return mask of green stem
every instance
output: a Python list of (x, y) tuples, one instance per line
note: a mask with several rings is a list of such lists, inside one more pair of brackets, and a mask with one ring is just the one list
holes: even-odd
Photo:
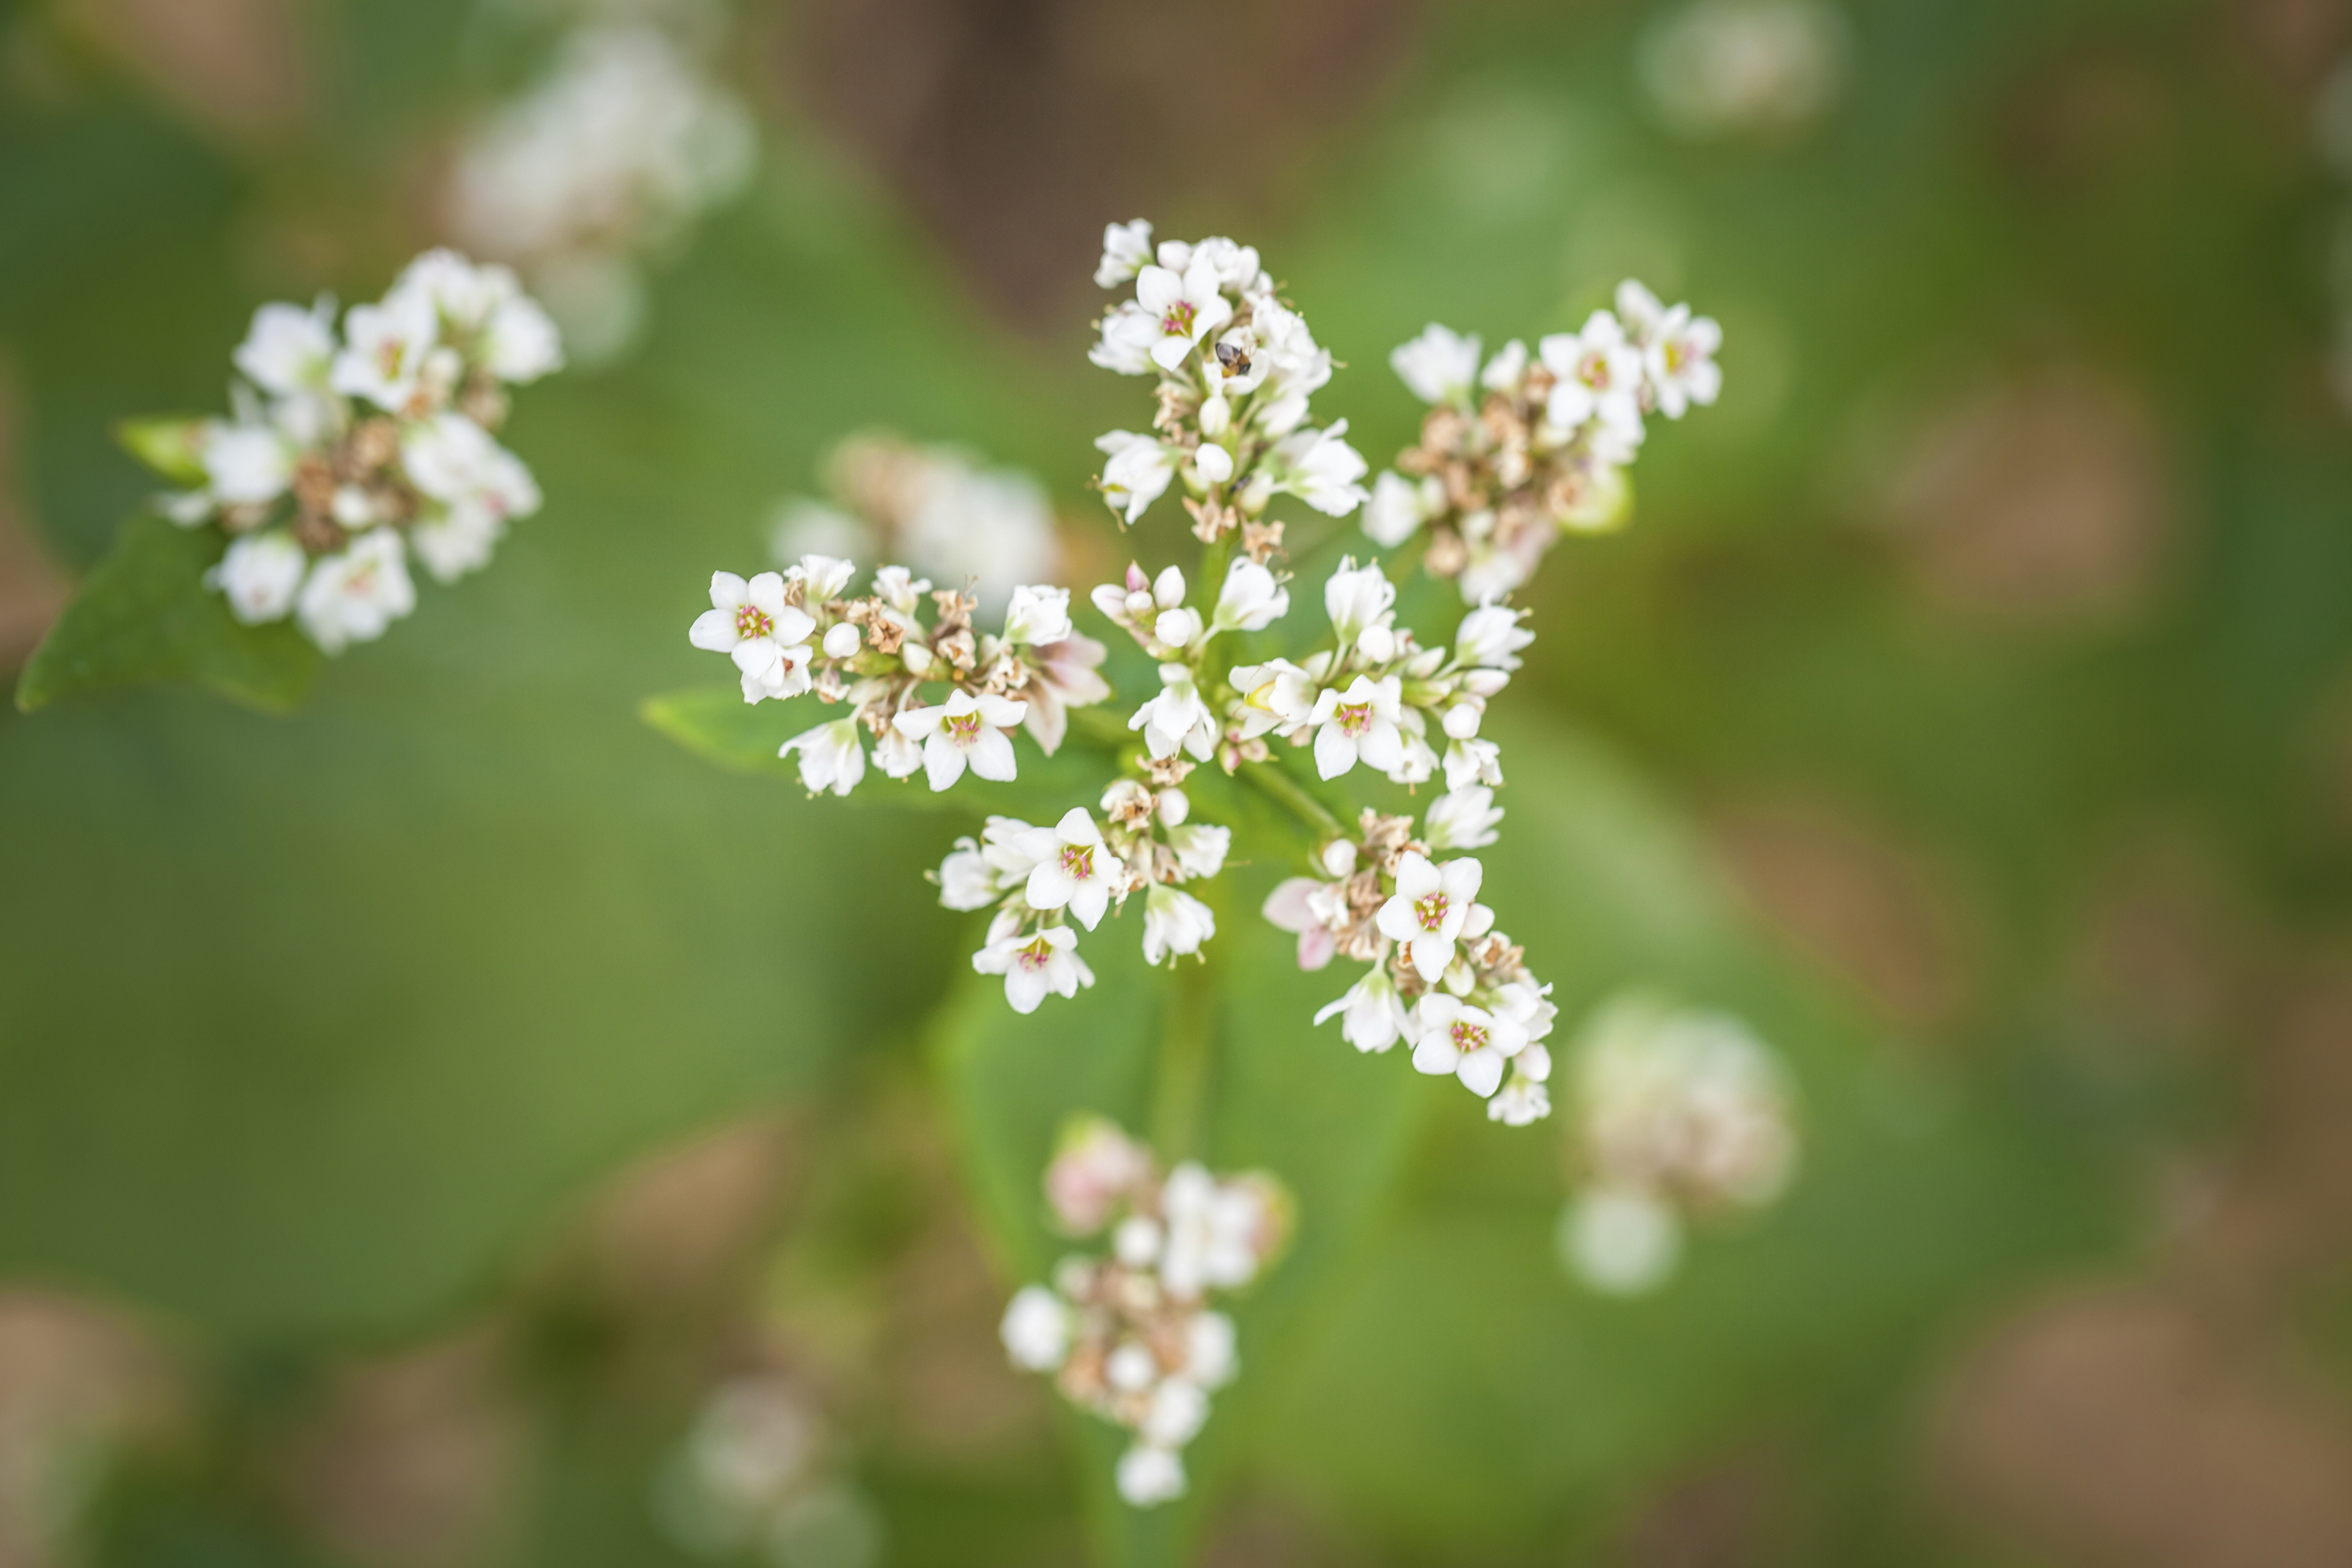
[(1347, 837), (1346, 826), (1276, 762), (1244, 764), (1236, 775), (1297, 816), (1301, 821), (1326, 838)]
[(1164, 1015), (1152, 1108), (1152, 1142), (1165, 1165), (1202, 1156), (1210, 1087), (1214, 1024), (1213, 989), (1207, 982), (1204, 964), (1179, 963)]

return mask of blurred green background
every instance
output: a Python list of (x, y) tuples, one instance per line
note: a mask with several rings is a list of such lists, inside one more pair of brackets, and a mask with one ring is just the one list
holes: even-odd
[[(0, 1565), (408, 1567), (702, 1562), (663, 1521), (662, 1478), (710, 1391), (748, 1370), (786, 1373), (822, 1412), (828, 1460), (895, 1563), (2197, 1565), (2352, 1562), (2352, 457), (2332, 368), (2352, 180), (2322, 135), (2352, 10), (2331, 0), (1714, 0), (1714, 4), (763, 0), (715, 15), (714, 71), (759, 117), (749, 186), (643, 253), (644, 322), (622, 353), (528, 391), (509, 432), (549, 497), (487, 571), (330, 667), (304, 712), (268, 719), (190, 691), (131, 692), (0, 723)], [(711, 567), (761, 561), (769, 510), (860, 426), (961, 443), (1045, 479), (1085, 573), (1178, 553), (1167, 516), (1121, 542), (1087, 491), (1094, 435), (1142, 418), (1137, 387), (1085, 363), (1100, 225), (1132, 216), (1254, 242), (1346, 369), (1318, 402), (1381, 465), (1418, 417), (1384, 356), (1432, 318), (1499, 340), (1571, 327), (1628, 272), (1725, 323), (1723, 402), (1650, 437), (1630, 530), (1561, 548), (1533, 591), (1539, 640), (1497, 713), (1512, 779), (1492, 899), (1572, 1018), (1630, 983), (1738, 1012), (1790, 1059), (1805, 1107), (1803, 1173), (1777, 1209), (1701, 1236), (1660, 1294), (1604, 1300), (1564, 1275), (1550, 1241), (1565, 1187), (1558, 1129), (1495, 1130), (1472, 1103), (1304, 1024), (1328, 992), (1249, 911), (1280, 868), (1242, 873), (1214, 949), (1213, 1161), (1278, 1169), (1302, 1197), (1299, 1247), (1240, 1312), (1245, 1370), (1194, 1450), (1195, 1500), (1139, 1524), (1107, 1502), (1100, 1435), (1004, 1367), (994, 1328), (1005, 1294), (1052, 1261), (1034, 1185), (1060, 1115), (1083, 1107), (1148, 1123), (1153, 1007), (1129, 954), (1080, 1001), (1016, 1021), (965, 970), (973, 933), (919, 879), (966, 821), (711, 769), (635, 720), (639, 698), (710, 678), (684, 635)], [(126, 416), (219, 407), (229, 351), (262, 299), (368, 298), (445, 226), (435, 195), (462, 130), (526, 80), (589, 0), (14, 0), (0, 4), (0, 653), (12, 668), (150, 485), (108, 434)]]

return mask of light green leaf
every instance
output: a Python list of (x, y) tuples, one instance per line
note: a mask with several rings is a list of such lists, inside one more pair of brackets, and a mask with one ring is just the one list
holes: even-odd
[(203, 574), (225, 553), (226, 541), (211, 527), (184, 529), (149, 512), (126, 522), (111, 552), (92, 571), (21, 673), (16, 692), (17, 706), (28, 713), (64, 697), (142, 684), (191, 683), (264, 711), (287, 711), (303, 700), (317, 673), (320, 656), (289, 622), (251, 627), (236, 621), (222, 597), (203, 586)]
[(188, 417), (159, 417), (124, 420), (115, 427), (119, 444), (159, 475), (174, 483), (193, 487), (205, 485), (210, 478), (201, 457), (205, 421)]

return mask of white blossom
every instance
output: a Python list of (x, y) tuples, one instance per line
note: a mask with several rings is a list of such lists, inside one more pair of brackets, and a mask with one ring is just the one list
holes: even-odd
[(262, 505), (284, 494), (291, 481), (296, 453), (292, 445), (279, 430), (270, 425), (211, 422), (205, 426), (197, 454), (206, 474), (210, 494), (216, 501), (230, 505)]
[(1190, 668), (1178, 662), (1160, 665), (1161, 690), (1140, 708), (1130, 720), (1129, 729), (1142, 731), (1148, 753), (1156, 760), (1163, 760), (1184, 749), (1200, 760), (1207, 760), (1216, 742), (1213, 716), (1200, 694)]
[(1161, 1281), (1170, 1293), (1180, 1298), (1196, 1298), (1208, 1289), (1238, 1289), (1255, 1279), (1263, 1258), (1263, 1237), (1275, 1222), (1263, 1190), (1250, 1181), (1219, 1181), (1198, 1163), (1187, 1162), (1171, 1170), (1161, 1191), (1161, 1209), (1167, 1235), (1160, 1265)]
[(1246, 741), (1276, 730), (1291, 730), (1308, 722), (1318, 699), (1313, 677), (1286, 659), (1275, 659), (1262, 664), (1234, 667), (1228, 677), (1232, 689), (1244, 698), (1235, 718), (1239, 737)]
[(802, 556), (787, 573), (787, 576), (796, 576), (803, 584), (803, 602), (812, 605), (822, 605), (842, 595), (856, 574), (856, 565), (849, 560), (821, 553), (809, 553)]
[(381, 636), (392, 621), (412, 613), (415, 603), (414, 586), (405, 566), (403, 543), (397, 534), (388, 530), (374, 530), (358, 536), (342, 552), (320, 558), (312, 565), (297, 600), (297, 617), (303, 630), (324, 652), (338, 653), (350, 643), (372, 640)]
[(1215, 934), (1214, 917), (1206, 903), (1172, 887), (1162, 884), (1152, 886), (1146, 898), (1143, 950), (1147, 962), (1155, 965), (1177, 956), (1196, 954), (1202, 944)]
[(241, 535), (231, 542), (221, 562), (205, 573), (205, 585), (224, 594), (236, 618), (244, 624), (256, 625), (281, 620), (290, 614), (309, 568), (309, 556), (290, 534), (281, 530)]
[(787, 740), (779, 752), (780, 757), (799, 752), (798, 769), (803, 786), (813, 795), (829, 791), (846, 797), (863, 778), (866, 764), (860, 721), (853, 717), (814, 727)]
[(1212, 625), (1215, 631), (1260, 631), (1288, 613), (1289, 596), (1268, 568), (1244, 556), (1233, 559), (1218, 597)]
[(1069, 616), (1069, 589), (1059, 587), (1024, 584), (1014, 587), (1005, 616), (1002, 640), (1009, 644), (1035, 647), (1060, 643), (1075, 632)]
[(1183, 1377), (1169, 1377), (1155, 1386), (1138, 1430), (1148, 1444), (1175, 1448), (1189, 1443), (1205, 1424), (1211, 1407), (1204, 1390)]
[(1404, 764), (1404, 749), (1399, 724), (1401, 714), (1401, 680), (1393, 674), (1376, 681), (1360, 673), (1344, 692), (1328, 687), (1319, 693), (1307, 721), (1318, 728), (1314, 749), (1318, 774), (1327, 781), (1349, 772), (1360, 760), (1381, 773), (1394, 773)]
[(1137, 278), (1137, 301), (1154, 321), (1160, 335), (1150, 350), (1150, 358), (1163, 370), (1173, 370), (1183, 363), (1203, 334), (1222, 327), (1233, 315), (1232, 306), (1221, 293), (1218, 269), (1212, 258), (1204, 254), (1192, 258), (1181, 273), (1160, 264), (1141, 268)]
[(1094, 276), (1098, 288), (1115, 288), (1136, 275), (1152, 260), (1151, 224), (1139, 218), (1125, 224), (1108, 224), (1104, 229), (1102, 257)]
[(1168, 826), (1166, 835), (1169, 846), (1185, 876), (1195, 879), (1213, 879), (1222, 870), (1230, 849), (1231, 830), (1223, 826), (1202, 824), (1185, 824)]
[(1535, 634), (1519, 625), (1526, 616), (1522, 610), (1487, 603), (1465, 615), (1455, 636), (1454, 656), (1462, 663), (1507, 672), (1522, 667), (1517, 653), (1533, 642)]
[(1115, 430), (1098, 438), (1096, 446), (1108, 456), (1100, 482), (1105, 500), (1130, 525), (1166, 490), (1175, 473), (1176, 454), (1153, 437)]
[(1338, 641), (1344, 648), (1370, 628), (1387, 628), (1392, 621), (1396, 591), (1375, 560), (1357, 568), (1353, 557), (1346, 557), (1327, 582), (1325, 591), (1325, 606)]
[(1365, 534), (1385, 548), (1398, 549), (1433, 517), (1442, 514), (1446, 503), (1442, 483), (1433, 475), (1416, 482), (1392, 471), (1384, 471), (1376, 477), (1360, 521)]
[(978, 910), (994, 903), (1005, 889), (996, 869), (973, 838), (967, 836), (959, 838), (933, 878), (940, 888), (940, 904), (949, 909), (961, 911)]
[(1419, 336), (1391, 352), (1390, 364), (1413, 395), (1432, 405), (1450, 403), (1466, 405), (1478, 374), (1481, 347), (1477, 335), (1465, 336), (1437, 323), (1430, 323)]
[(810, 689), (809, 666), (814, 652), (806, 640), (816, 624), (803, 610), (786, 602), (783, 577), (773, 572), (759, 574), (748, 581), (733, 573), (714, 572), (709, 591), (712, 608), (699, 616), (689, 629), (689, 639), (697, 648), (729, 654), (740, 671), (745, 701), (755, 703), (769, 698), (787, 698)]
[(1334, 517), (1344, 517), (1362, 504), (1368, 494), (1360, 481), (1370, 468), (1366, 459), (1343, 439), (1349, 423), (1342, 419), (1321, 430), (1300, 430), (1284, 437), (1268, 456), (1266, 471), (1276, 492), (1294, 494), (1317, 510)]
[(1088, 352), (1088, 360), (1097, 366), (1123, 375), (1149, 374), (1156, 368), (1151, 351), (1163, 336), (1158, 320), (1135, 300), (1127, 300), (1112, 308), (1100, 319), (1098, 342)]
[(1551, 1105), (1547, 1086), (1552, 1065), (1549, 1050), (1540, 1043), (1530, 1043), (1512, 1059), (1512, 1078), (1487, 1103), (1488, 1119), (1514, 1128), (1526, 1126), (1549, 1116)]
[[(1650, 393), (1658, 409), (1672, 419), (1680, 419), (1691, 405), (1712, 405), (1719, 395), (1722, 374), (1714, 357), (1722, 345), (1721, 327), (1710, 317), (1694, 317), (1688, 305), (1679, 304), (1656, 314), (1654, 323), (1641, 336), (1643, 367)], [(1630, 280), (1621, 287), (1620, 300), (1625, 300), (1625, 291), (1642, 287)], [(1654, 310), (1658, 301), (1647, 297), (1646, 305)]]
[(1129, 1448), (1118, 1461), (1115, 1472), (1116, 1486), (1122, 1499), (1134, 1507), (1150, 1507), (1182, 1497), (1186, 1489), (1186, 1479), (1181, 1456), (1167, 1448), (1139, 1443)]
[(1041, 910), (1066, 908), (1089, 930), (1096, 928), (1106, 910), (1110, 897), (1123, 882), (1124, 868), (1107, 847), (1091, 816), (1082, 807), (1072, 807), (1053, 828), (1034, 828), (1022, 837), (1021, 850), (1035, 861), (1026, 881), (1024, 897), (1031, 907)]
[(1048, 1372), (1058, 1369), (1067, 1356), (1071, 1335), (1070, 1311), (1066, 1304), (1052, 1290), (1034, 1284), (1015, 1293), (1001, 1321), (1000, 1334), (1013, 1364), (1024, 1371)]
[(1398, 857), (1394, 875), (1396, 891), (1382, 906), (1375, 920), (1380, 931), (1395, 942), (1410, 944), (1412, 964), (1425, 981), (1435, 984), (1452, 961), (1456, 939), (1462, 935), (1484, 876), (1479, 860), (1464, 857), (1438, 866), (1419, 853), (1408, 850)]
[(1417, 1071), (1433, 1075), (1454, 1074), (1464, 1085), (1483, 1098), (1492, 1096), (1500, 1085), (1507, 1062), (1528, 1045), (1525, 1032), (1518, 1025), (1439, 990), (1423, 995), (1413, 1016), (1415, 1040), (1412, 1061)]
[[(1271, 891), (1262, 906), (1261, 914), (1276, 928), (1297, 935), (1297, 959), (1300, 970), (1312, 973), (1325, 967), (1336, 953), (1336, 937), (1324, 903), (1329, 885), (1312, 878), (1293, 878), (1285, 879)], [(1344, 996), (1340, 1002), (1324, 1009), (1316, 1018), (1318, 1024), (1349, 1000)]]
[(1342, 1017), (1342, 1037), (1361, 1052), (1372, 1053), (1389, 1050), (1402, 1036), (1409, 1020), (1394, 984), (1384, 967), (1377, 965), (1339, 997), (1318, 1011), (1313, 1021), (1319, 1026), (1336, 1015)]
[(1504, 812), (1493, 805), (1494, 792), (1485, 785), (1470, 784), (1460, 790), (1449, 790), (1431, 805), (1424, 816), (1423, 837), (1433, 851), (1476, 849), (1494, 843)]
[(1538, 354), (1557, 378), (1547, 406), (1547, 420), (1565, 431), (1572, 431), (1591, 419), (1625, 435), (1637, 437), (1641, 427), (1641, 355), (1626, 340), (1618, 320), (1607, 310), (1595, 310), (1579, 333), (1554, 334), (1539, 340)]
[(1493, 742), (1476, 739), (1452, 740), (1444, 755), (1444, 768), (1449, 793), (1466, 789), (1475, 784), (1499, 786), (1504, 783), (1499, 764), (1499, 747)]
[(1186, 1335), (1184, 1375), (1202, 1389), (1213, 1389), (1230, 1383), (1239, 1370), (1235, 1326), (1229, 1315), (1215, 1311), (1202, 1311), (1192, 1318)]
[(344, 321), (345, 347), (338, 353), (331, 368), (330, 383), (333, 391), (365, 400), (395, 416), (412, 413), (427, 358), (436, 345), (438, 323), (431, 301), (420, 294), (395, 292), (378, 304), (353, 306)]
[(1068, 926), (1049, 926), (1024, 936), (1017, 928), (1008, 935), (995, 936), (973, 956), (973, 967), (980, 973), (1004, 975), (1007, 999), (1016, 1013), (1034, 1013), (1048, 994), (1074, 997), (1078, 988), (1094, 984), (1093, 973), (1076, 953), (1076, 931)]
[(275, 395), (289, 396), (324, 389), (336, 348), (333, 301), (322, 297), (310, 310), (287, 303), (267, 303), (257, 310), (247, 334), (232, 356), (236, 367), (256, 386)]
[(1007, 731), (1024, 721), (1027, 705), (992, 695), (978, 695), (959, 688), (940, 705), (911, 709), (896, 715), (892, 724), (901, 734), (922, 742), (924, 767), (932, 791), (945, 791), (961, 778), (967, 765), (980, 779), (1008, 782), (1016, 777), (1016, 759)]

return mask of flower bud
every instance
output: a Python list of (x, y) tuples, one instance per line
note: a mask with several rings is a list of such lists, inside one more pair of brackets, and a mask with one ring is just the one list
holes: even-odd
[(919, 678), (927, 674), (934, 662), (930, 650), (925, 644), (909, 640), (902, 646), (901, 654), (902, 662), (909, 673)]
[(1364, 628), (1358, 636), (1357, 645), (1366, 658), (1375, 663), (1384, 663), (1394, 657), (1396, 649), (1396, 637), (1387, 626), (1372, 626)]
[(861, 642), (858, 627), (852, 624), (844, 622), (835, 625), (825, 633), (823, 641), (823, 650), (829, 658), (841, 659), (851, 658), (857, 652)]
[(1483, 713), (1482, 705), (1464, 700), (1455, 704), (1447, 710), (1443, 718), (1442, 726), (1445, 734), (1453, 740), (1469, 740), (1477, 734)]
[(1183, 648), (1199, 638), (1202, 630), (1202, 621), (1198, 613), (1187, 607), (1180, 606), (1163, 611), (1154, 622), (1154, 637), (1160, 642), (1172, 648)]
[(1139, 623), (1146, 620), (1155, 613), (1158, 607), (1150, 591), (1146, 588), (1142, 590), (1131, 590), (1126, 595), (1123, 606), (1128, 618)]
[(1344, 879), (1354, 874), (1358, 861), (1358, 848), (1353, 842), (1344, 839), (1337, 839), (1324, 846), (1319, 856), (1320, 863), (1328, 875), (1336, 879)]
[(1189, 799), (1181, 789), (1171, 787), (1160, 791), (1157, 799), (1157, 812), (1162, 825), (1171, 828), (1183, 825), (1189, 816)]
[(1181, 568), (1171, 565), (1160, 572), (1152, 581), (1151, 587), (1154, 603), (1162, 609), (1172, 608), (1182, 604), (1186, 590), (1186, 580)]
[(1199, 411), (1199, 422), (1203, 434), (1212, 440), (1221, 438), (1231, 426), (1232, 419), (1230, 404), (1221, 394), (1206, 398)]
[(1209, 484), (1221, 484), (1231, 479), (1234, 469), (1232, 454), (1221, 446), (1204, 444), (1195, 453), (1194, 465), (1201, 479)]

